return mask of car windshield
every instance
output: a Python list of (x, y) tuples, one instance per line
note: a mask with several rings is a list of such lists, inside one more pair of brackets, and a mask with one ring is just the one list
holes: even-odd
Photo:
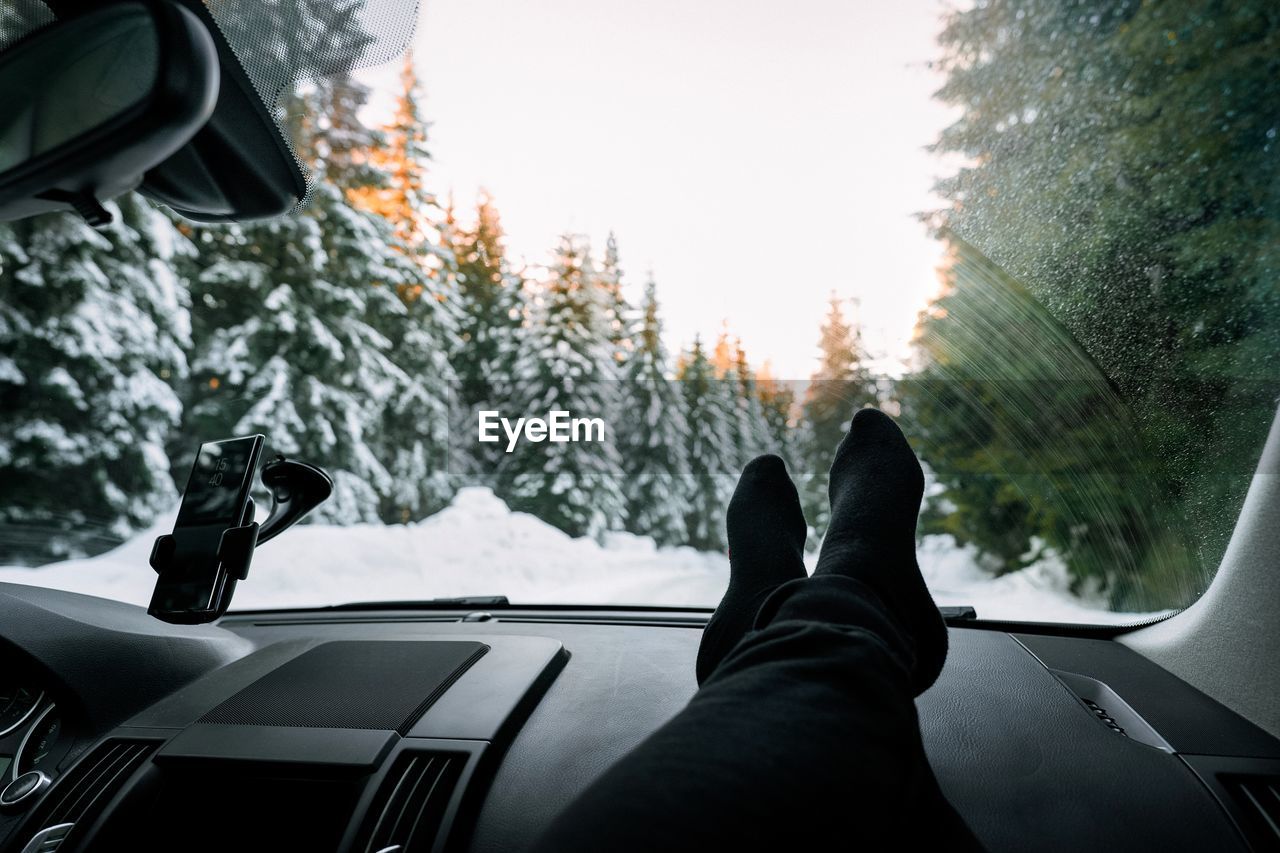
[[(826, 522), (827, 467), (854, 410), (876, 405), (897, 418), (926, 467), (926, 494), (917, 531), (920, 565), (939, 606), (971, 606), (982, 619), (1135, 624), (1187, 606), (1208, 587), (1231, 533), (1277, 402), (1280, 314), (1280, 13), (1272, 0), (991, 0), (901, 3), (541, 0), (428, 0), (404, 57), (346, 73), (284, 83), (274, 108), (312, 182), (308, 203), (284, 219), (236, 224), (193, 223), (135, 194), (109, 204), (116, 221), (97, 231), (68, 213), (0, 225), (0, 580), (68, 589), (146, 605), (155, 579), (147, 560), (155, 537), (170, 531), (200, 443), (261, 432), (266, 451), (324, 467), (336, 491), (300, 525), (260, 549), (234, 603), (240, 610), (501, 594), (513, 602), (714, 607), (728, 582), (724, 512), (742, 464), (761, 452), (781, 454), (801, 490), (813, 565)], [(362, 0), (288, 0), (247, 10), (260, 42), (236, 45), (247, 69), (300, 21), (338, 42), (364, 44)], [(30, 1), (0, 15), (0, 30), (41, 14)]]

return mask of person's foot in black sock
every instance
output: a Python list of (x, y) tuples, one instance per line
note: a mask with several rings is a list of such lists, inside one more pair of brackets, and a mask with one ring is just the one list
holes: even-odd
[(727, 510), (727, 528), (730, 564), (730, 582), (723, 598), (704, 631), (696, 662), (696, 679), (700, 685), (751, 627), (760, 606), (769, 593), (788, 580), (806, 577), (803, 555), (807, 528), (797, 491), (781, 458), (773, 454), (754, 458), (744, 469)]
[(940, 671), (947, 652), (946, 627), (923, 580), (915, 556), (915, 528), (923, 494), (923, 472), (901, 429), (886, 415), (877, 410), (864, 408), (854, 414), (850, 429), (837, 450), (829, 479), (831, 518), (814, 575), (835, 574), (847, 576), (866, 584), (879, 596), (909, 640), (913, 686), (917, 695), (932, 685)]

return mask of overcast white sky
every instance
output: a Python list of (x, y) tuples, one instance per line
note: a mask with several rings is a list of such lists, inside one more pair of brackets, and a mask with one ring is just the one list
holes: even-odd
[[(648, 269), (654, 270), (672, 347), (687, 344), (697, 332), (712, 338), (726, 320), (755, 364), (769, 358), (780, 378), (805, 378), (814, 367), (818, 329), (830, 290), (857, 300), (867, 344), (875, 355), (904, 355), (917, 312), (937, 289), (938, 248), (912, 214), (937, 205), (929, 189), (944, 165), (924, 149), (954, 115), (930, 97), (942, 81), (925, 63), (936, 55), (939, 0), (552, 0), (426, 0), (414, 42), (435, 162), (433, 185), (467, 205), (482, 186), (496, 198), (514, 255), (539, 264), (564, 230), (590, 234), (600, 249), (610, 228), (618, 235), (624, 268), (637, 292)], [(384, 93), (395, 88), (398, 61), (368, 75)]]

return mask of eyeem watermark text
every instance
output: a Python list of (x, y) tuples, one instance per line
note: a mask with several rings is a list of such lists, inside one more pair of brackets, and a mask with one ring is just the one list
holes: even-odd
[(507, 442), (505, 452), (512, 453), (521, 438), (536, 444), (545, 440), (556, 443), (575, 442), (597, 442), (605, 440), (605, 424), (602, 418), (572, 418), (569, 411), (557, 410), (550, 411), (546, 418), (517, 418), (514, 422), (501, 416), (497, 410), (480, 410), (478, 414), (478, 442), (500, 442), (499, 427), (505, 435)]

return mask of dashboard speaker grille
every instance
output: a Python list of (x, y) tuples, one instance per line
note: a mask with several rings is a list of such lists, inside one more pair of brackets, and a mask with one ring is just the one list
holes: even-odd
[(403, 733), (437, 698), (489, 648), (482, 643), (454, 641), (337, 641), (321, 644), (268, 673), (206, 714), (200, 722), (217, 724), (393, 730)]
[[(40, 831), (35, 834), (44, 838), (38, 850), (51, 852), (66, 840), (74, 836), (74, 825), (94, 819), (130, 778), (150, 757), (157, 747), (156, 742), (119, 740), (111, 740), (104, 743), (75, 765), (69, 773), (57, 782), (46, 797), (39, 813)], [(51, 833), (55, 827), (62, 830)]]
[(443, 830), (449, 804), (468, 756), (459, 752), (404, 752), (392, 767), (371, 807), (370, 814), (375, 816), (365, 843), (357, 848), (365, 853), (393, 850), (399, 853), (426, 853), (431, 850)]

